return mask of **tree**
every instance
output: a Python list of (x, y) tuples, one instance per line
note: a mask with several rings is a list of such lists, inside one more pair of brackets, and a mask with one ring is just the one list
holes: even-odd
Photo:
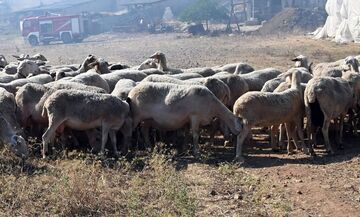
[(198, 0), (193, 4), (191, 5), (181, 13), (180, 18), (180, 20), (188, 22), (195, 22), (200, 23), (205, 21), (206, 25), (206, 29), (208, 32), (209, 28), (209, 20), (222, 21), (228, 19), (228, 16), (226, 8), (219, 5), (216, 0)]

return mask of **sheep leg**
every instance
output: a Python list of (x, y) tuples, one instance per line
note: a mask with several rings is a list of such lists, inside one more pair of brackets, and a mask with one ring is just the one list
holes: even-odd
[(116, 131), (114, 130), (110, 130), (109, 133), (110, 138), (112, 145), (114, 153), (114, 154), (117, 158), (119, 155), (117, 148), (117, 144)]
[(286, 123), (285, 126), (287, 134), (288, 139), (288, 143), (287, 148), (288, 155), (290, 155), (294, 154), (294, 147), (292, 145), (292, 141), (290, 140), (294, 140), (295, 145), (296, 144), (295, 142), (296, 138), (294, 136), (294, 125), (289, 123)]
[(106, 142), (107, 142), (110, 128), (109, 127), (106, 123), (102, 123), (102, 142), (101, 146), (100, 155), (104, 155), (105, 148)]
[(248, 125), (244, 125), (243, 130), (242, 132), (237, 135), (237, 141), (236, 154), (235, 161), (237, 161), (241, 163), (244, 162), (244, 157), (243, 159), (242, 152), (243, 144), (245, 140), (250, 132), (250, 128), (251, 129)]
[(142, 128), (140, 129), (143, 136), (145, 145), (145, 149), (151, 149), (151, 145), (149, 133), (150, 129), (150, 127), (146, 125), (140, 127)]
[(88, 142), (91, 148), (92, 148), (92, 152), (95, 153), (99, 152), (99, 147), (97, 142), (96, 144), (97, 134), (98, 136), (100, 132), (99, 132), (97, 128), (90, 130), (86, 130), (85, 132), (88, 138)]
[(345, 148), (343, 146), (343, 133), (344, 119), (344, 115), (342, 115), (340, 116), (339, 125), (339, 148), (341, 149)]
[(191, 119), (191, 128), (193, 139), (193, 154), (195, 158), (199, 158), (200, 156), (199, 147), (198, 142), (199, 144), (199, 123), (200, 125), (198, 118), (196, 116), (192, 116)]
[(285, 140), (285, 136), (286, 132), (285, 124), (280, 124), (279, 129), (279, 146), (280, 148), (284, 148), (285, 150), (286, 145), (284, 141)]
[(304, 140), (303, 124), (299, 124), (299, 122), (296, 127), (297, 132), (297, 136), (300, 138), (300, 141), (303, 153), (307, 155), (310, 153), (310, 149), (309, 151), (308, 147), (306, 147)]
[(215, 142), (215, 135), (217, 130), (217, 126), (220, 124), (218, 120), (216, 119), (212, 121), (210, 127), (210, 133), (209, 131), (210, 137), (209, 142), (211, 146), (214, 146)]
[(48, 151), (48, 143), (53, 141), (57, 128), (66, 120), (59, 120), (53, 119), (53, 116), (49, 115), (49, 125), (48, 129), (45, 132), (42, 137), (43, 146), (42, 155), (44, 160), (46, 158), (46, 154)]
[(332, 148), (330, 143), (329, 138), (328, 132), (330, 123), (331, 119), (330, 121), (326, 116), (324, 119), (323, 128), (322, 126), (322, 131), (324, 139), (324, 140), (326, 147), (326, 151), (332, 153), (330, 154), (334, 154), (334, 152)]
[(279, 147), (277, 143), (277, 137), (279, 126), (277, 125), (272, 125), (270, 129), (271, 145), (272, 149), (274, 152), (278, 152), (279, 151)]

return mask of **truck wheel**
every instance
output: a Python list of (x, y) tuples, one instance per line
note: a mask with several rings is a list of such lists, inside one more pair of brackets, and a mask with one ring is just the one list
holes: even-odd
[(31, 35), (28, 39), (29, 44), (33, 46), (37, 46), (39, 44), (37, 36), (32, 35), (32, 37)]
[(61, 36), (61, 41), (62, 39), (63, 43), (68, 44), (72, 42), (72, 38), (70, 34), (71, 33), (63, 33)]

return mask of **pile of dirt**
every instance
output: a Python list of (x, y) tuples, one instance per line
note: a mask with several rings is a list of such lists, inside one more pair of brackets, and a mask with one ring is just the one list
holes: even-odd
[(327, 17), (325, 11), (314, 10), (310, 10), (295, 8), (288, 8), (275, 15), (272, 19), (267, 22), (259, 29), (259, 33), (263, 35), (272, 34), (276, 34), (281, 32), (286, 33), (301, 33), (306, 32), (313, 31), (317, 28), (325, 23)]

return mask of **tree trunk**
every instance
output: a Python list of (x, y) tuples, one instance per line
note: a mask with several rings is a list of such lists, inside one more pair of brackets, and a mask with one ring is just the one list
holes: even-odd
[(210, 21), (206, 20), (206, 30), (208, 33), (209, 29), (209, 22)]

